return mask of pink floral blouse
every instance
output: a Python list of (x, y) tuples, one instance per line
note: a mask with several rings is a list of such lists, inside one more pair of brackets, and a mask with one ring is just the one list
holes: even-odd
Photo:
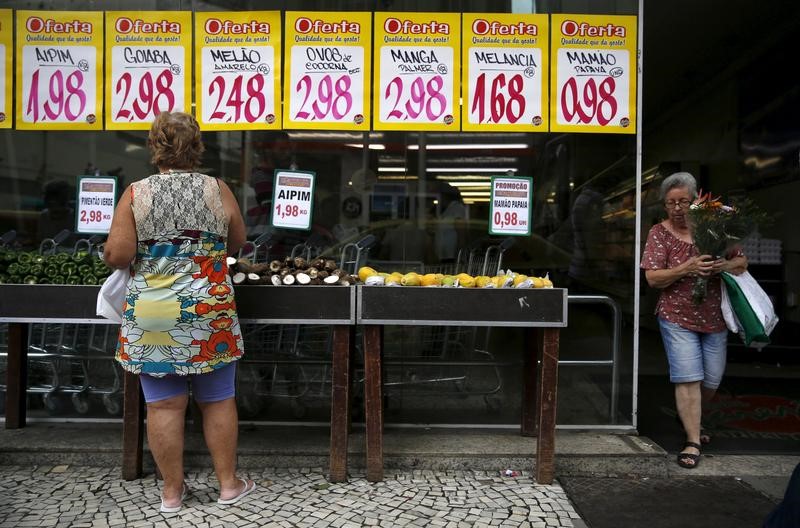
[[(692, 300), (693, 277), (686, 276), (669, 285), (661, 291), (656, 308), (656, 314), (668, 321), (695, 332), (708, 333), (718, 332), (726, 329), (721, 310), (721, 279), (717, 276), (713, 276), (709, 279), (707, 297), (702, 304), (696, 305)], [(679, 239), (660, 223), (652, 227), (648, 235), (641, 263), (641, 268), (647, 270), (669, 269), (678, 266), (699, 253), (694, 245)]]

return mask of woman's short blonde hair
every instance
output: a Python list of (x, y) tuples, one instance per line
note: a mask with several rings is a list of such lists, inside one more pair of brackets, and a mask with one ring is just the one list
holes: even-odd
[(148, 137), (148, 146), (152, 154), (152, 163), (161, 169), (195, 169), (199, 166), (204, 148), (198, 123), (192, 115), (185, 113), (164, 111), (157, 115), (150, 129)]

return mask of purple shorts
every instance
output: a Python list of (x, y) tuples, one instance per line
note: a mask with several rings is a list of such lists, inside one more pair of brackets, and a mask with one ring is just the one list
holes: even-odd
[(195, 401), (202, 403), (216, 402), (225, 400), (235, 396), (235, 386), (236, 362), (204, 374), (197, 374), (185, 376), (179, 375), (169, 375), (162, 377), (155, 377), (145, 374), (140, 375), (140, 382), (146, 403), (150, 403), (188, 394), (188, 385), (190, 380)]

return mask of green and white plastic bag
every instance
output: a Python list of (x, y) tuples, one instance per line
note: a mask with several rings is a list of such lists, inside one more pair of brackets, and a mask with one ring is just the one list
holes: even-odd
[(770, 343), (769, 336), (775, 327), (778, 321), (773, 305), (769, 297), (748, 271), (738, 275), (733, 275), (726, 272), (721, 273), (722, 283), (722, 311), (725, 322), (729, 329), (741, 337), (745, 345), (759, 349)]

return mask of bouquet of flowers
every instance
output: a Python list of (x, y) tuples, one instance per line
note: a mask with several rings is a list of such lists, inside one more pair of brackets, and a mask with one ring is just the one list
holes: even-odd
[[(757, 226), (759, 218), (763, 216), (752, 202), (744, 200), (737, 206), (723, 204), (718, 197), (712, 197), (710, 192), (705, 194), (701, 192), (699, 196), (690, 207), (688, 213), (689, 222), (694, 242), (700, 253), (710, 255), (715, 259), (722, 258), (745, 238), (754, 232)], [(697, 276), (693, 285), (692, 296), (694, 304), (700, 304), (705, 300), (707, 292), (708, 277)]]

